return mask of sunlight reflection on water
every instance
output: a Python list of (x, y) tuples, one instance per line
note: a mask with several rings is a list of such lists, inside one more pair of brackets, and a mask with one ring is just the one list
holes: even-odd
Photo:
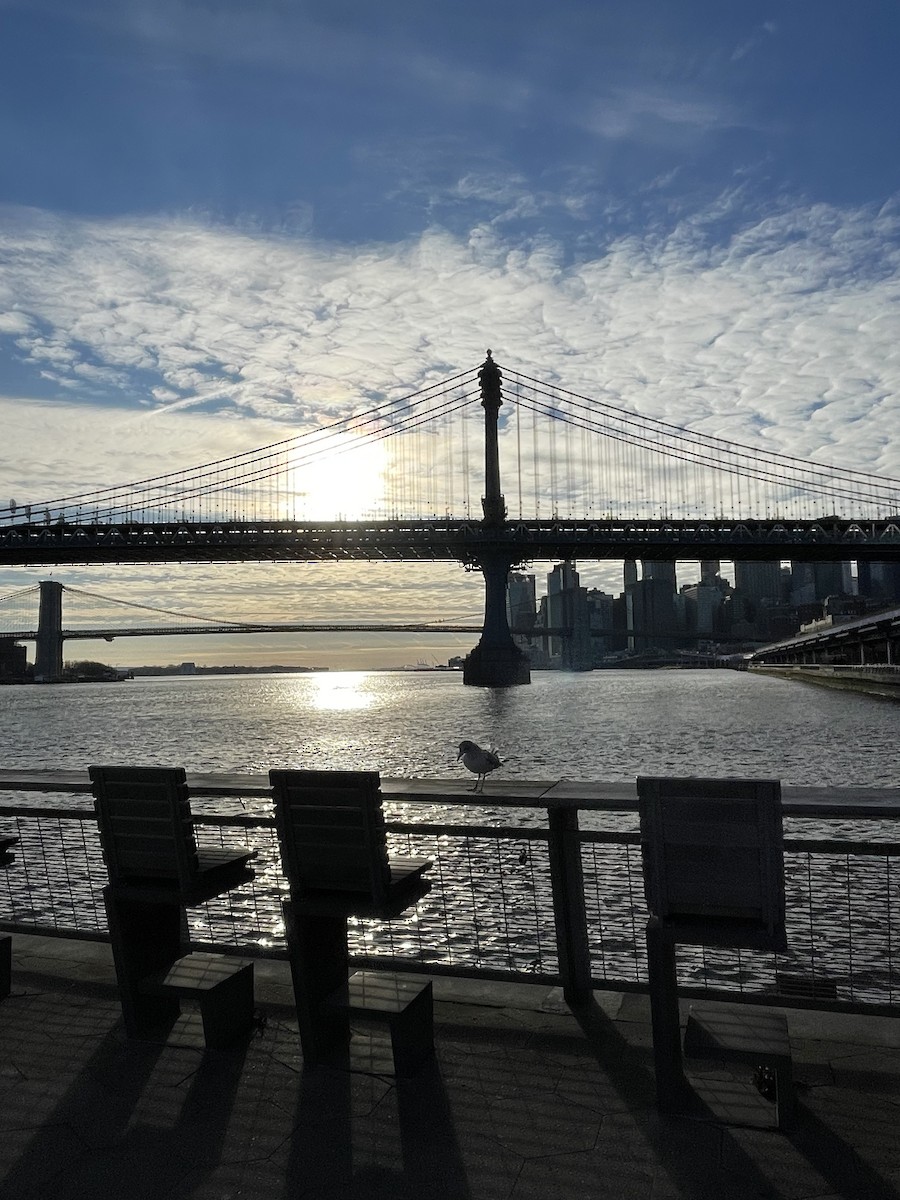
[(327, 711), (349, 711), (370, 708), (376, 699), (371, 689), (370, 676), (364, 672), (346, 672), (334, 674), (320, 672), (314, 676), (312, 681), (315, 686), (311, 701), (315, 709)]

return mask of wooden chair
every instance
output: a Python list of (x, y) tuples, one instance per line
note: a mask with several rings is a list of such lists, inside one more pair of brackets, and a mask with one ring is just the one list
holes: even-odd
[(182, 954), (182, 909), (202, 903), (255, 878), (248, 864), (256, 852), (248, 849), (197, 850), (184, 769), (180, 768), (93, 766), (89, 769), (102, 848), (110, 880), (104, 896), (127, 1034), (146, 1037), (178, 1016), (182, 999), (199, 1003), (207, 1046), (222, 1046), (250, 1029), (253, 1018), (253, 965), (219, 955), (197, 952)]
[(433, 1051), (431, 984), (386, 973), (358, 972), (348, 977), (347, 917), (391, 919), (400, 915), (430, 891), (430, 882), (421, 877), (432, 862), (421, 858), (388, 858), (378, 772), (271, 770), (270, 774), (278, 838), (290, 897), (283, 905), (300, 1034), (306, 1065), (343, 1060), (349, 1040), (349, 1015), (379, 1018), (390, 1026), (395, 1073), (412, 1074)]
[[(684, 1106), (688, 1091), (683, 1069), (677, 990), (675, 948), (678, 943), (778, 951), (786, 950), (784, 876), (780, 782), (771, 780), (642, 777), (637, 780), (645, 890), (650, 917), (646, 933), (658, 1106), (674, 1112)], [(748, 1014), (745, 1008), (692, 1006), (685, 1036), (685, 1052), (746, 1062), (773, 1070), (777, 1083), (777, 1113), (779, 1126), (789, 1122), (794, 1100), (787, 1026), (783, 1014), (768, 1010)]]
[(89, 768), (101, 841), (111, 886), (121, 890), (134, 889), (144, 895), (157, 891), (162, 899), (177, 894), (182, 905), (194, 906), (252, 880), (254, 875), (248, 864), (256, 852), (244, 848), (197, 850), (185, 773), (183, 768), (94, 766)]

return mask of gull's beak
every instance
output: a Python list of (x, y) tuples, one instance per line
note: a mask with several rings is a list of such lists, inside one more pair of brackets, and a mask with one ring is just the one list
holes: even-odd
[(463, 752), (461, 750), (458, 754), (457, 759), (458, 762), (463, 756)]

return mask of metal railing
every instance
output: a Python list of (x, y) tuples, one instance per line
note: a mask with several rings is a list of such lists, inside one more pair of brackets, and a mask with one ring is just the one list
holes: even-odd
[[(392, 851), (433, 858), (431, 893), (407, 916), (390, 922), (351, 919), (350, 944), (354, 962), (431, 973), (563, 984), (571, 999), (593, 987), (646, 992), (645, 907), (639, 838), (633, 815), (576, 803), (547, 808), (535, 800), (505, 811), (502, 825), (495, 813), (470, 812), (473, 801), (438, 806), (439, 820), (416, 819), (410, 810), (424, 807), (420, 801), (392, 803), (387, 827)], [(846, 838), (784, 837), (789, 949), (785, 954), (679, 947), (679, 985), (684, 994), (860, 1012), (900, 1014), (900, 926), (897, 921), (900, 844), (885, 839), (886, 821), (869, 822), (870, 836), (859, 836), (860, 822)], [(0, 831), (20, 838), (12, 866), (0, 875), (0, 926), (14, 931), (106, 940), (108, 934), (101, 892), (107, 881), (93, 812), (80, 797), (56, 805), (32, 796), (26, 803), (0, 806)], [(197, 801), (194, 814), (200, 845), (251, 844), (257, 851), (255, 881), (188, 912), (191, 943), (230, 952), (277, 957), (286, 956), (280, 901), (285, 889), (272, 816), (265, 812), (216, 811), (213, 801)], [(579, 811), (590, 826), (579, 828)]]

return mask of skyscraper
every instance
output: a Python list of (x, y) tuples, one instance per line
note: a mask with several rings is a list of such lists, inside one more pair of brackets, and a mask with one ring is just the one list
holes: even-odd
[(742, 598), (755, 606), (761, 603), (777, 604), (782, 602), (782, 576), (780, 562), (734, 561), (735, 588), (741, 593)]

